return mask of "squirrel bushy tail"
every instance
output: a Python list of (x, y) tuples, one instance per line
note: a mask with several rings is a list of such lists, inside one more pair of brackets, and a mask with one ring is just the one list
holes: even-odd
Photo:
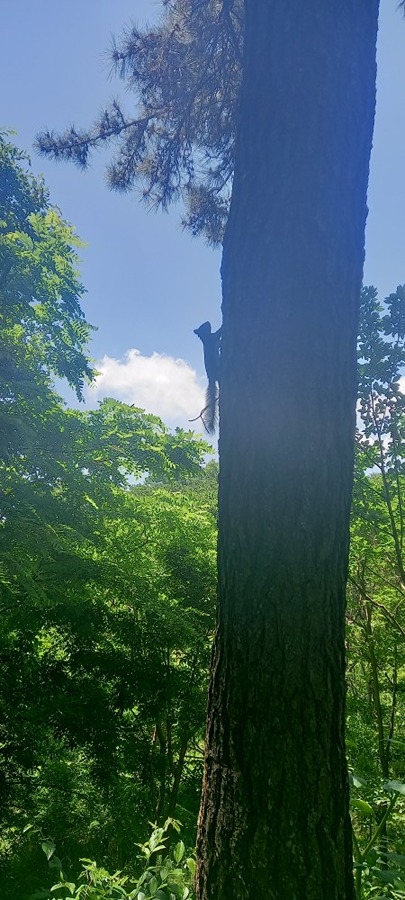
[(217, 410), (218, 399), (216, 381), (210, 381), (207, 387), (205, 401), (206, 399), (206, 405), (201, 414), (201, 418), (206, 431), (210, 434), (214, 434), (216, 429), (218, 417)]

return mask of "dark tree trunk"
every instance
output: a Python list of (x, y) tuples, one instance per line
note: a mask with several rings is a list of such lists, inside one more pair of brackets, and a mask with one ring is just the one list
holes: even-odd
[(363, 267), (367, 185), (375, 102), (375, 49), (379, 0), (245, 0), (246, 24), (244, 68), (233, 197), (223, 255), (223, 337), (221, 383), (219, 575), (219, 617), (210, 688), (205, 771), (198, 841), (197, 898), (201, 900), (348, 900), (354, 897), (344, 738), (344, 615), (356, 392), (356, 343), (359, 299)]

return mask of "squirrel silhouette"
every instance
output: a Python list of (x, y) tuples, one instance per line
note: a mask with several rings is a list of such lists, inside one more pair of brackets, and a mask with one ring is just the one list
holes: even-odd
[(219, 383), (220, 357), (220, 350), (222, 327), (213, 333), (211, 329), (211, 324), (208, 320), (193, 331), (200, 339), (203, 345), (204, 363), (208, 381), (206, 393), (206, 405), (199, 415), (208, 434), (214, 434), (217, 421), (217, 404), (218, 400), (217, 387)]

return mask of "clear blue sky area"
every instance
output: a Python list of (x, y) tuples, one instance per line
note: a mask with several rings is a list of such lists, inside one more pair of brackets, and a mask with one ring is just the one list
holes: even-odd
[[(148, 0), (30, 0), (3, 0), (1, 6), (3, 35), (0, 68), (2, 91), (0, 125), (17, 130), (17, 144), (32, 153), (33, 172), (44, 174), (52, 198), (88, 245), (82, 254), (82, 277), (88, 292), (83, 305), (88, 319), (98, 326), (91, 349), (97, 360), (106, 355), (121, 360), (130, 348), (137, 348), (143, 358), (155, 353), (183, 359), (203, 376), (201, 346), (192, 330), (208, 317), (216, 328), (220, 322), (220, 255), (180, 229), (180, 210), (174, 208), (169, 215), (147, 211), (136, 194), (122, 195), (109, 192), (104, 181), (105, 154), (97, 154), (90, 170), (84, 174), (71, 165), (51, 162), (34, 155), (32, 147), (36, 132), (46, 127), (61, 130), (72, 123), (85, 127), (112, 96), (124, 96), (121, 81), (111, 77), (107, 53), (112, 33), (118, 37), (123, 27), (135, 19), (139, 23), (153, 20), (159, 13), (161, 3)], [(383, 296), (405, 281), (403, 206), (405, 194), (405, 21), (397, 10), (395, 0), (382, 0), (378, 52), (378, 101), (370, 183), (365, 283), (374, 283)], [(193, 395), (191, 415), (199, 412)], [(126, 94), (125, 103), (130, 109), (133, 96)], [(178, 369), (179, 378), (186, 371)]]

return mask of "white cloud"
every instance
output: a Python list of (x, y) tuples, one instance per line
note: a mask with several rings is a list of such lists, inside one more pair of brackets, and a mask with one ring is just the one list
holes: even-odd
[(204, 388), (199, 384), (196, 373), (185, 361), (155, 352), (150, 356), (143, 356), (138, 349), (129, 349), (123, 359), (115, 359), (105, 355), (95, 366), (99, 373), (94, 382), (87, 390), (87, 402), (109, 396), (140, 408), (159, 416), (167, 425), (202, 430), (201, 422), (196, 422), (190, 425), (188, 420), (197, 416), (204, 405)]

